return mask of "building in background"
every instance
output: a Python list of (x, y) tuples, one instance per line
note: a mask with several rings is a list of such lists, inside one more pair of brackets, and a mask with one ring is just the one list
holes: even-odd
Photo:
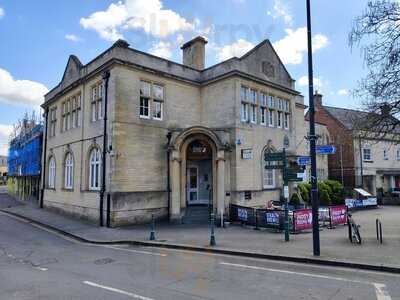
[(6, 182), (8, 169), (7, 162), (7, 156), (4, 156), (0, 155), (0, 185), (4, 185)]
[(8, 181), (7, 179), (8, 190), (10, 194), (22, 200), (35, 199), (37, 200), (39, 196), (40, 186), (41, 163), (43, 131), (43, 125), (33, 117), (29, 118), (26, 116), (16, 127), (9, 145), (8, 166)]
[(398, 145), (388, 136), (383, 139), (360, 137), (355, 128), (356, 121), (362, 119), (368, 119), (368, 114), (367, 112), (328, 106), (324, 106), (322, 102), (322, 95), (315, 94), (316, 114), (315, 118), (317, 122), (326, 124), (330, 137), (331, 141), (337, 149), (336, 153), (328, 157), (329, 171), (329, 177), (343, 183), (346, 188), (362, 187), (373, 195), (377, 195), (385, 193), (391, 193), (397, 189), (400, 189), (400, 145)]
[[(268, 200), (279, 200), (282, 196), (282, 172), (277, 169), (265, 169), (264, 154), (271, 152), (280, 152), (286, 143), (287, 153), (295, 156), (297, 129), (304, 127), (304, 109), (303, 98), (295, 88), (295, 83), (268, 40), (261, 43), (240, 58), (236, 57), (205, 69), (205, 38), (198, 37), (182, 45), (183, 65), (130, 48), (128, 43), (120, 40), (84, 66), (76, 56), (70, 56), (61, 82), (46, 95), (43, 106), (47, 116), (47, 132), (43, 171), (45, 183), (43, 203), (46, 208), (95, 221), (110, 219), (111, 227), (149, 221), (151, 216), (168, 218), (174, 222), (189, 221), (200, 216), (207, 222), (210, 208), (220, 217), (229, 214), (229, 203), (251, 206), (265, 206)], [(102, 167), (105, 167), (105, 196), (101, 202)], [(107, 144), (103, 145), (104, 124), (107, 128)], [(107, 122), (103, 119), (105, 111), (109, 112)], [(106, 108), (104, 95), (107, 89), (108, 93)], [(104, 154), (106, 163), (102, 166)]]

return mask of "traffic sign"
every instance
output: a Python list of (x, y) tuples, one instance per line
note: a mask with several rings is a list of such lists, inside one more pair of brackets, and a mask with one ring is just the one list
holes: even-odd
[(336, 152), (336, 148), (332, 145), (317, 145), (316, 148), (316, 154), (335, 154)]
[(298, 157), (297, 158), (297, 163), (299, 166), (303, 166), (310, 165), (311, 163), (311, 157), (309, 156), (300, 156)]

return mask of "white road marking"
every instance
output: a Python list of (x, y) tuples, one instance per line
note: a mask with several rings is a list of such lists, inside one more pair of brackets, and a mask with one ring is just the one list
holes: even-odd
[(354, 280), (345, 278), (337, 277), (322, 275), (314, 274), (299, 272), (284, 270), (269, 268), (246, 265), (223, 262), (220, 262), (221, 265), (231, 266), (234, 267), (250, 269), (255, 270), (261, 270), (265, 271), (282, 273), (286, 274), (295, 275), (299, 275), (307, 277), (321, 278), (322, 279), (342, 281), (371, 285), (373, 285), (375, 289), (377, 300), (391, 300), (391, 296), (389, 294), (386, 289), (386, 284), (371, 282)]
[(131, 252), (135, 253), (151, 255), (165, 257), (167, 256), (167, 254), (151, 252), (150, 251), (146, 251), (130, 249), (121, 248), (113, 246), (101, 245), (96, 245), (95, 246), (99, 246), (116, 250)]
[(386, 285), (385, 284), (377, 283), (373, 283), (375, 289), (377, 300), (391, 300), (391, 296), (389, 294), (386, 289)]
[(106, 286), (98, 284), (93, 282), (87, 281), (83, 281), (84, 284), (99, 288), (113, 292), (128, 296), (135, 299), (146, 300), (154, 300), (154, 299), (146, 297), (136, 294), (125, 291), (111, 287)]
[(35, 268), (41, 271), (46, 271), (49, 269), (41, 267), (37, 267)]

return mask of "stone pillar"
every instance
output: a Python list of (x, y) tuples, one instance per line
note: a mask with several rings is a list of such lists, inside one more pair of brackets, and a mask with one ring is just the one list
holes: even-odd
[(181, 207), (180, 200), (181, 202), (180, 195), (180, 182), (181, 178), (180, 169), (181, 169), (179, 156), (179, 152), (173, 150), (171, 160), (171, 172), (170, 176), (171, 184), (171, 193), (170, 216), (170, 221), (174, 223), (180, 223), (181, 219), (180, 212), (180, 205)]
[(225, 211), (225, 166), (224, 151), (222, 150), (223, 151), (218, 151), (217, 156), (217, 212), (218, 218), (220, 221), (221, 217), (221, 211)]

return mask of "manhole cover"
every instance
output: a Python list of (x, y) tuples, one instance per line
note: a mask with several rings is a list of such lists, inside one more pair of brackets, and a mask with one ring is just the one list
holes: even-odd
[(111, 263), (115, 261), (116, 260), (114, 260), (110, 258), (101, 258), (103, 259), (98, 259), (93, 262), (97, 265), (102, 265)]

